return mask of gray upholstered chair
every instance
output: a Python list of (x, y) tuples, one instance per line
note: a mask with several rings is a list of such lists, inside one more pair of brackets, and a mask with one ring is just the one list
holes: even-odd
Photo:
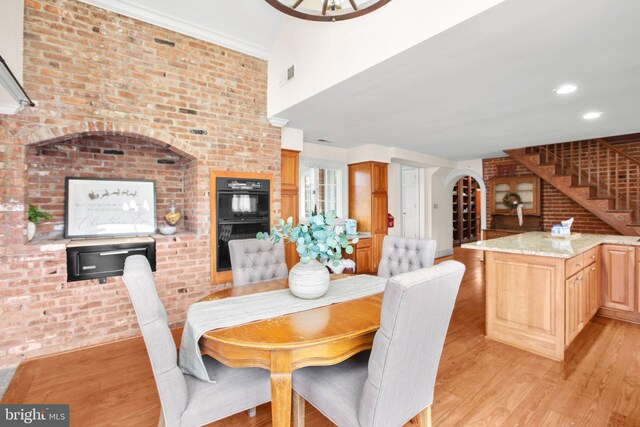
[(465, 269), (464, 265), (455, 261), (446, 261), (438, 265), (395, 276), (389, 279), (383, 297), (380, 328), (375, 336), (371, 352), (361, 353), (337, 365), (325, 367), (307, 367), (293, 372), (294, 404), (295, 418), (300, 426), (304, 411), (304, 400), (308, 401), (333, 422), (341, 427), (399, 427), (417, 416), (420, 424), (430, 426), (430, 409), (432, 402), (437, 371), (450, 319), (458, 291)]
[(428, 239), (408, 238), (403, 237), (385, 236), (383, 242), (381, 258), (378, 268), (378, 276), (383, 277), (391, 277), (399, 274), (417, 270), (423, 268), (433, 266), (436, 249), (436, 241)]
[(126, 258), (123, 277), (135, 311), (149, 356), (161, 403), (160, 425), (173, 426), (201, 426), (270, 401), (270, 376), (267, 370), (256, 368), (229, 368), (209, 357), (205, 357), (205, 364), (210, 376), (215, 382), (210, 383), (182, 373), (177, 363), (177, 351), (169, 326), (166, 311), (157, 293), (151, 269), (146, 258), (140, 254)]
[(229, 241), (229, 247), (233, 281), (233, 286), (239, 286), (266, 281), (285, 278), (289, 275), (285, 259), (284, 245), (282, 241), (275, 245), (269, 240), (247, 239)]

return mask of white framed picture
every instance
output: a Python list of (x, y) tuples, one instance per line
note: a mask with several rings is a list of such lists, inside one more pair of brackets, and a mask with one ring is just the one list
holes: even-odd
[(126, 180), (110, 179), (76, 178), (67, 177), (65, 185), (65, 229), (64, 234), (66, 238), (85, 237), (101, 237), (131, 235), (147, 235), (155, 233), (156, 227), (155, 190), (155, 181), (147, 180)]

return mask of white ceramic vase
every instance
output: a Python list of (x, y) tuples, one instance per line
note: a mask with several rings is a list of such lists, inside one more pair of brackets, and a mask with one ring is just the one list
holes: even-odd
[(31, 221), (28, 221), (27, 226), (27, 233), (28, 241), (30, 241), (34, 238), (36, 231), (36, 224)]
[(293, 266), (289, 274), (289, 278), (288, 282), (290, 291), (298, 298), (307, 299), (316, 299), (326, 294), (329, 288), (330, 278), (330, 274), (326, 267), (316, 260), (310, 260), (306, 265), (300, 262)]

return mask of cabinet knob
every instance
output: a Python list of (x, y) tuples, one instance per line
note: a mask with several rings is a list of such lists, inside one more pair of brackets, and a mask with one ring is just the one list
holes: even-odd
[(594, 267), (592, 267), (591, 271), (596, 271), (596, 268)]
[(597, 256), (593, 255), (592, 254), (591, 259), (596, 259), (596, 257)]
[(583, 279), (583, 277), (581, 276), (577, 278), (578, 281), (582, 281)]

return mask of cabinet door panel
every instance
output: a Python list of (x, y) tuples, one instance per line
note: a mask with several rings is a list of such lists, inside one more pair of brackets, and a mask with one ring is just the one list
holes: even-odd
[(366, 274), (371, 272), (372, 259), (371, 258), (371, 247), (365, 248), (359, 248), (356, 252), (355, 256), (356, 268), (356, 273), (361, 274)]
[(589, 294), (588, 317), (590, 318), (594, 316), (600, 306), (599, 295), (600, 297), (600, 290), (599, 271), (597, 263), (588, 267), (585, 276), (587, 277), (589, 289)]
[(602, 301), (604, 306), (610, 308), (622, 311), (635, 311), (636, 307), (635, 282), (635, 253), (633, 247), (617, 245), (604, 245), (602, 251), (602, 272), (601, 276), (602, 284)]
[(565, 288), (565, 345), (569, 345), (578, 333), (579, 329), (579, 311), (580, 313), (579, 304), (579, 288), (577, 276), (574, 276), (566, 281)]
[(377, 272), (378, 267), (382, 252), (382, 246), (385, 234), (377, 234), (373, 236), (372, 241), (371, 263), (373, 272)]
[(382, 192), (386, 193), (388, 190), (388, 165), (380, 163), (372, 163), (372, 171), (373, 177), (372, 184), (373, 182), (372, 189), (373, 192)]
[(285, 150), (281, 150), (281, 189), (298, 192), (299, 172), (299, 154), (297, 151)]

